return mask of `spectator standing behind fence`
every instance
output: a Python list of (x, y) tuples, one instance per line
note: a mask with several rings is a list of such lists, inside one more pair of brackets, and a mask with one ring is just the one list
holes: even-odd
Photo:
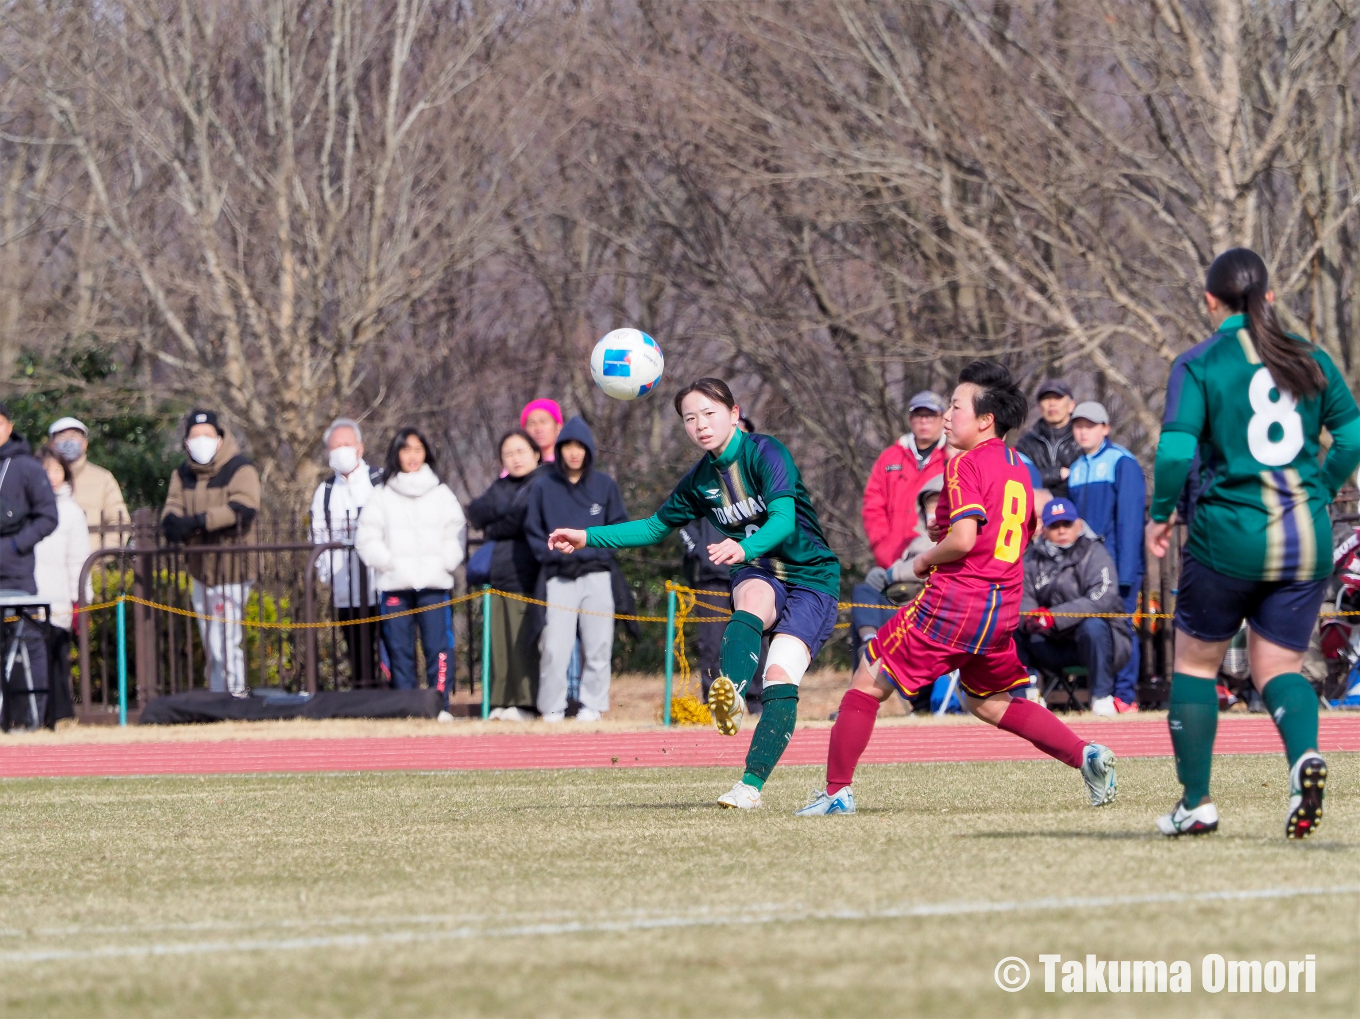
[(886, 569), (899, 559), (907, 546), (917, 535), (918, 512), (917, 497), (923, 483), (931, 477), (942, 476), (946, 458), (943, 428), (944, 401), (933, 392), (923, 391), (912, 396), (908, 406), (910, 431), (881, 453), (875, 462), (865, 486), (862, 510), (863, 523), (877, 566)]
[(49, 445), (41, 450), (39, 456), (54, 493), (58, 512), (58, 527), (35, 546), (35, 577), (38, 597), (50, 606), (50, 624), (45, 635), (48, 660), (47, 685), (49, 693), (48, 724), (74, 716), (71, 682), (71, 636), (75, 606), (80, 596), (80, 577), (84, 562), (90, 552), (90, 537), (86, 514), (72, 497), (71, 466)]
[[(13, 434), (13, 426), (7, 406), (0, 401), (0, 588), (37, 596), (34, 547), (58, 527), (58, 513), (54, 493), (43, 467), (31, 454), (29, 443)], [(3, 677), (6, 693), (0, 728), (21, 727), (38, 728), (46, 715), (45, 679), (48, 673), (46, 646), (38, 627), (26, 618), (17, 623), (3, 625), (6, 652), (12, 627), (19, 627), (23, 651), (27, 651), (28, 671), (24, 670), (23, 655), (15, 656), (13, 672)], [(43, 690), (31, 697), (13, 697), (17, 689)]]
[(1132, 644), (1130, 631), (1121, 621), (1098, 618), (1095, 614), (1121, 612), (1115, 563), (1101, 538), (1081, 519), (1071, 499), (1062, 497), (1051, 500), (1042, 510), (1043, 536), (1028, 547), (1024, 561), (1024, 582), (1021, 607), (1022, 614), (1015, 640), (1018, 656), (1027, 667), (1056, 671), (1077, 665), (1086, 669), (1093, 707), (1099, 700), (1107, 709), (1114, 689), (1116, 670), (1128, 660)]
[[(534, 597), (541, 568), (524, 530), (532, 485), (542, 470), (539, 448), (528, 433), (518, 428), (500, 438), (499, 453), (503, 475), (467, 507), (468, 520), (492, 544), (484, 581), (499, 591)], [(538, 640), (543, 628), (543, 609), (518, 600), (494, 596), (491, 601), (491, 647), (490, 718), (517, 722), (535, 718), (538, 692), (539, 659)], [(474, 583), (469, 562), (469, 584)]]
[(189, 546), (185, 564), (192, 579), (191, 599), (205, 651), (207, 680), (210, 691), (227, 692), (238, 698), (248, 696), (242, 621), (256, 569), (255, 557), (245, 553), (191, 551), (194, 546), (245, 546), (253, 544), (260, 501), (260, 479), (256, 467), (241, 451), (235, 437), (222, 426), (215, 411), (199, 408), (188, 414), (184, 445), (188, 458), (171, 476), (160, 525), (169, 543)]
[(449, 488), (437, 477), (435, 457), (425, 436), (415, 427), (401, 428), (389, 447), (382, 484), (372, 492), (359, 518), (355, 547), (360, 559), (376, 572), (383, 607), (382, 637), (391, 668), (393, 686), (399, 689), (417, 688), (416, 655), (417, 631), (424, 658), (427, 685), (441, 694), (441, 721), (452, 719), (447, 710), (452, 684), (454, 640), (451, 606), (429, 608), (450, 600), (456, 570), (464, 558), (466, 524), (462, 508)]
[[(69, 466), (74, 500), (85, 514), (89, 533), (89, 549), (93, 551), (105, 547), (116, 547), (126, 543), (126, 535), (121, 532), (121, 527), (130, 526), (130, 518), (118, 481), (110, 471), (88, 461), (88, 427), (75, 417), (64, 417), (52, 423), (48, 431), (50, 448)], [(104, 532), (97, 530), (101, 525), (108, 527), (117, 526), (119, 530)]]
[(553, 462), (555, 458), (555, 449), (558, 437), (563, 427), (563, 416), (560, 406), (555, 400), (544, 398), (529, 401), (522, 410), (520, 417), (520, 426), (532, 439), (539, 450), (543, 464)]
[(1070, 466), (1082, 453), (1073, 436), (1071, 421), (1075, 404), (1070, 386), (1065, 381), (1050, 379), (1042, 383), (1036, 395), (1040, 411), (1040, 420), (1017, 441), (1016, 449), (1028, 457), (1040, 474), (1043, 488), (1053, 497), (1066, 495)]
[(349, 663), (352, 686), (374, 685), (377, 674), (375, 659), (379, 638), (378, 624), (351, 622), (374, 617), (380, 604), (375, 574), (364, 569), (353, 549), (359, 515), (383, 474), (382, 468), (365, 463), (361, 428), (353, 419), (336, 418), (323, 435), (332, 476), (319, 484), (309, 509), (313, 544), (344, 543), (349, 548), (321, 553), (316, 562), (318, 580), (331, 586), (335, 620), (342, 624), (340, 631)]
[(596, 448), (591, 430), (582, 418), (574, 417), (564, 425), (556, 443), (554, 471), (544, 473), (531, 488), (525, 526), (533, 551), (543, 566), (540, 586), (549, 605), (540, 646), (541, 653), (538, 707), (544, 721), (561, 722), (567, 706), (567, 667), (579, 632), (582, 650), (579, 721), (597, 721), (608, 708), (614, 626), (614, 600), (611, 575), (612, 549), (587, 547), (569, 555), (548, 548), (547, 537), (555, 528), (583, 528), (626, 521), (627, 515), (619, 489), (613, 479), (595, 468)]
[[(1072, 415), (1073, 435), (1084, 454), (1073, 462), (1068, 483), (1069, 495), (1082, 519), (1104, 542), (1116, 565), (1123, 611), (1132, 613), (1137, 607), (1145, 571), (1145, 550), (1143, 531), (1147, 502), (1146, 481), (1140, 464), (1128, 450), (1109, 441), (1109, 417), (1104, 405), (1090, 400), (1077, 406)], [(1132, 622), (1125, 620), (1118, 625), (1129, 630), (1133, 650), (1119, 671), (1110, 700), (1092, 707), (1101, 715), (1136, 711), (1140, 658), (1138, 642), (1132, 638)]]

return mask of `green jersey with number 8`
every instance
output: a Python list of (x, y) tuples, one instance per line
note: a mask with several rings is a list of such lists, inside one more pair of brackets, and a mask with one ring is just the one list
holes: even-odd
[(1319, 437), (1323, 427), (1333, 432), (1360, 416), (1354, 398), (1328, 353), (1310, 345), (1309, 351), (1323, 369), (1327, 385), (1322, 392), (1301, 400), (1279, 390), (1257, 353), (1243, 314), (1227, 318), (1212, 337), (1179, 356), (1171, 368), (1162, 431), (1187, 433), (1198, 440), (1203, 475), (1207, 480), (1196, 505), (1187, 548), (1194, 559), (1227, 576), (1250, 580), (1316, 580), (1328, 576), (1332, 570), (1331, 527), (1327, 509), (1332, 498), (1319, 463)]

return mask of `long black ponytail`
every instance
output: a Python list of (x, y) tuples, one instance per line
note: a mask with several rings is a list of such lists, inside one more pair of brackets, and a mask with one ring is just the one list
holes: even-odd
[(1213, 261), (1206, 276), (1205, 289), (1234, 313), (1246, 313), (1249, 321), (1248, 327), (1257, 353), (1268, 370), (1278, 389), (1301, 399), (1320, 393), (1327, 385), (1322, 369), (1305, 344), (1284, 332), (1270, 302), (1266, 300), (1269, 280), (1266, 265), (1258, 254), (1247, 248), (1234, 248), (1222, 253)]

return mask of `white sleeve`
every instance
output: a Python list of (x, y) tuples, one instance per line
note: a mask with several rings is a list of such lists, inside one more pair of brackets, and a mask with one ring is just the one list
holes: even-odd
[(378, 570), (388, 569), (392, 562), (392, 553), (386, 541), (386, 524), (383, 494), (381, 490), (373, 492), (360, 514), (355, 541), (355, 549), (363, 563), (370, 568)]
[[(73, 602), (78, 601), (80, 596), (80, 576), (84, 563), (90, 552), (88, 524), (84, 512), (79, 510), (68, 515), (70, 523), (67, 529), (67, 556), (66, 563), (68, 574), (70, 595)], [(87, 598), (93, 599), (92, 584), (87, 584)]]
[(448, 572), (452, 573), (463, 562), (466, 532), (466, 521), (460, 502), (446, 486), (444, 490), (447, 495), (448, 510), (444, 526), (444, 558), (443, 565)]

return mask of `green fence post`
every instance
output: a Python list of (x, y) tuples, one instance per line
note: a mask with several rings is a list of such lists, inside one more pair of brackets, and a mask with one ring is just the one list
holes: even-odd
[(490, 711), (491, 634), (491, 587), (488, 583), (483, 586), (482, 611), (482, 719), (488, 719)]
[(669, 727), (672, 723), (671, 713), (675, 649), (675, 632), (677, 597), (675, 590), (668, 581), (666, 653), (665, 658), (665, 682), (663, 716), (663, 724)]
[(118, 684), (119, 726), (127, 726), (127, 671), (125, 598), (120, 595), (117, 601), (116, 611)]

